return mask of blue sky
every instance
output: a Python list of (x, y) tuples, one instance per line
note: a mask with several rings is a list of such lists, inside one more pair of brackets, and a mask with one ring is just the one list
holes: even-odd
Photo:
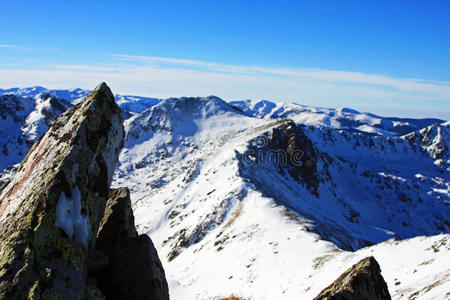
[(416, 116), (436, 116), (450, 120), (450, 2), (402, 0), (390, 1), (244, 1), (108, 1), (104, 0), (78, 1), (18, 1), (3, 2), (0, 23), (0, 87), (40, 85), (51, 88), (92, 88), (100, 81), (106, 81), (115, 92), (159, 97), (214, 94), (228, 100), (247, 98), (297, 102), (314, 106), (347, 107), (389, 115)]

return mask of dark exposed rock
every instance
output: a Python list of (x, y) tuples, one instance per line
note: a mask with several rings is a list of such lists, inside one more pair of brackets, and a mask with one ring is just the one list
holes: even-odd
[(437, 163), (436, 165), (448, 166), (448, 164), (443, 164), (450, 159), (449, 151), (450, 127), (450, 122), (446, 122), (439, 124), (434, 124), (428, 127), (421, 129), (420, 131), (416, 131), (404, 136), (404, 137), (409, 143), (417, 145), (421, 147), (425, 151), (435, 160), (442, 160), (442, 163)]
[(16, 165), (10, 166), (1, 172), (0, 173), (0, 192), (2, 191), (5, 186), (9, 183), (17, 169), (19, 165), (17, 163)]
[[(100, 224), (98, 239), (98, 245), (102, 244), (106, 247), (110, 248), (114, 245), (116, 241), (125, 236), (130, 237), (137, 237), (137, 232), (135, 228), (134, 217), (131, 206), (130, 193), (128, 188), (119, 188), (117, 189), (111, 189), (107, 201), (104, 215)], [(108, 245), (104, 243), (109, 243)]]
[(103, 214), (108, 192), (119, 151), (122, 146), (124, 133), (122, 114), (109, 88), (103, 82), (82, 102), (60, 115), (44, 136), (35, 143), (21, 164), (13, 178), (1, 192), (0, 197), (0, 299), (7, 299), (67, 299), (98, 298), (102, 295), (98, 289), (87, 281), (87, 269), (88, 254), (95, 245), (97, 229)]
[(106, 254), (109, 258), (109, 265), (95, 274), (100, 289), (108, 299), (169, 299), (168, 286), (165, 277), (164, 270), (160, 261), (156, 250), (150, 238), (146, 235), (138, 235), (134, 225), (134, 218), (131, 206), (130, 195), (128, 188), (111, 189), (103, 219), (102, 219), (98, 235), (96, 249)]
[(380, 268), (375, 258), (371, 256), (364, 259), (354, 265), (346, 271), (329, 286), (319, 293), (320, 294), (313, 299), (315, 300), (391, 300), (387, 285), (382, 276)]
[(9, 117), (13, 119), (16, 122), (24, 121), (26, 117), (25, 115), (20, 113), (26, 110), (26, 106), (25, 108), (22, 102), (21, 104), (20, 98), (14, 95), (10, 94), (7, 94), (5, 95), (0, 96), (0, 117), (4, 120)]
[(292, 177), (298, 181), (303, 182), (310, 191), (316, 196), (318, 196), (319, 178), (318, 180), (316, 162), (317, 161), (315, 148), (312, 142), (305, 134), (303, 130), (292, 121), (288, 121), (277, 128), (273, 129), (272, 136), (269, 142), (269, 146), (273, 152), (273, 150), (277, 151), (281, 150), (288, 155), (285, 166)]
[(288, 175), (306, 187), (314, 196), (319, 197), (318, 191), (320, 181), (318, 177), (317, 164), (317, 151), (312, 142), (306, 135), (302, 127), (298, 126), (292, 120), (280, 120), (280, 125), (273, 128), (271, 131), (264, 134), (251, 141), (247, 152), (243, 158), (245, 165), (252, 165), (271, 164), (275, 166), (281, 174)]
[(108, 266), (109, 264), (109, 258), (107, 255), (100, 251), (96, 249), (90, 249), (87, 258), (87, 262), (88, 274), (94, 274), (99, 271)]

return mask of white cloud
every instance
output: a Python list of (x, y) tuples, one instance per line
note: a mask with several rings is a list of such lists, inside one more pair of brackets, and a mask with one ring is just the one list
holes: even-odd
[(417, 115), (425, 108), (450, 114), (450, 83), (412, 79), (393, 78), (388, 76), (353, 72), (313, 69), (275, 68), (260, 66), (251, 66), (231, 65), (192, 60), (157, 57), (114, 55), (115, 62), (92, 65), (87, 64), (81, 65), (66, 64), (50, 65), (46, 68), (30, 69), (0, 70), (0, 81), (4, 87), (41, 85), (50, 88), (72, 88), (77, 87), (92, 89), (99, 81), (106, 81), (116, 93), (157, 97), (210, 95), (214, 94), (227, 100), (246, 99), (269, 99), (277, 101), (294, 101), (310, 105), (340, 107), (347, 106), (363, 110), (384, 106), (399, 109), (417, 110)]
[(31, 48), (23, 46), (8, 44), (0, 44), (0, 48), (9, 49), (15, 49), (30, 50)]
[(443, 100), (450, 100), (450, 82), (429, 81), (418, 79), (401, 79), (380, 75), (355, 72), (314, 69), (273, 68), (257, 66), (249, 66), (229, 65), (193, 60), (140, 56), (118, 55), (114, 56), (126, 61), (138, 61), (155, 65), (165, 63), (174, 66), (186, 66), (202, 68), (206, 72), (220, 72), (237, 75), (272, 76), (281, 76), (287, 79), (300, 81), (306, 79), (314, 80), (317, 82), (329, 82), (365, 85), (369, 85), (394, 89), (401, 91), (409, 91), (425, 93), (434, 98), (439, 98)]
[(118, 68), (110, 67), (93, 66), (87, 65), (67, 65), (57, 64), (52, 66), (52, 67), (56, 69), (67, 70), (87, 71), (100, 72), (115, 72), (120, 71)]
[(18, 46), (14, 45), (4, 44), (0, 44), (0, 48), (18, 48)]

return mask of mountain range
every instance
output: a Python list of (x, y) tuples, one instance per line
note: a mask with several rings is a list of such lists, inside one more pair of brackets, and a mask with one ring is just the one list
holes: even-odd
[[(450, 122), (437, 119), (415, 119), (383, 117), (346, 108), (338, 109), (318, 108), (292, 103), (247, 100), (226, 102), (216, 96), (161, 99), (116, 95), (116, 101), (123, 110), (125, 133), (124, 147), (120, 153), (112, 185), (129, 187), (138, 233), (151, 235), (165, 270), (172, 299), (206, 299), (236, 294), (245, 298), (260, 299), (311, 299), (348, 267), (367, 256), (374, 256), (379, 263), (393, 299), (441, 299), (450, 297), (449, 242), (450, 220), (450, 159), (448, 150)], [(22, 159), (59, 114), (81, 101), (90, 92), (85, 90), (50, 90), (40, 87), (0, 90), (0, 179), (2, 184), (8, 182)]]

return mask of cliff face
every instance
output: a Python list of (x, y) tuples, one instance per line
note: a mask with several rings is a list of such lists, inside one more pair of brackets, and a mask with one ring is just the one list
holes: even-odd
[(102, 220), (98, 234), (96, 249), (102, 253), (107, 255), (109, 262), (104, 268), (98, 269), (95, 273), (99, 288), (108, 299), (156, 299), (160, 300), (169, 299), (168, 287), (163, 268), (151, 239), (146, 234), (138, 235), (135, 228), (133, 212), (131, 206), (130, 193), (128, 188), (111, 189), (104, 216)]
[(382, 276), (380, 268), (378, 263), (374, 257), (367, 257), (362, 260), (347, 270), (329, 286), (322, 291), (314, 300), (357, 300), (361, 299), (376, 300), (391, 300), (387, 285)]
[(95, 246), (98, 227), (103, 214), (108, 193), (118, 155), (123, 143), (124, 134), (122, 113), (107, 85), (102, 83), (82, 102), (65, 112), (58, 118), (41, 139), (37, 141), (23, 161), (14, 177), (2, 191), (0, 197), (0, 298), (16, 299), (33, 298), (53, 298), (80, 299), (101, 294), (95, 286), (87, 283), (87, 256)]

